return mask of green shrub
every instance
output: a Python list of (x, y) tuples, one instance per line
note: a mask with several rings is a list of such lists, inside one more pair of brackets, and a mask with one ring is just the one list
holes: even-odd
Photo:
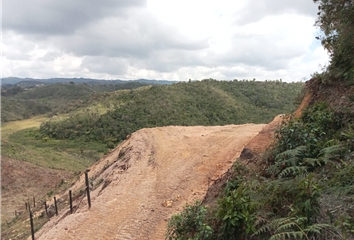
[(218, 201), (218, 210), (216, 214), (217, 218), (221, 221), (221, 231), (223, 239), (236, 239), (234, 240), (243, 239), (244, 235), (249, 235), (255, 232), (256, 210), (259, 204), (251, 198), (250, 193), (250, 189), (247, 183), (241, 183), (236, 189), (231, 191), (229, 195), (223, 198)]
[(314, 158), (318, 156), (322, 148), (327, 147), (328, 141), (335, 137), (335, 134), (342, 128), (343, 124), (341, 120), (341, 117), (332, 110), (325, 104), (321, 103), (307, 108), (299, 119), (289, 116), (285, 120), (281, 126), (276, 132), (277, 143), (275, 149), (277, 154), (281, 153), (288, 150), (296, 148), (300, 146), (306, 146), (307, 157), (311, 157)]
[(206, 224), (206, 214), (207, 210), (206, 207), (202, 206), (200, 201), (196, 201), (194, 205), (186, 205), (181, 213), (172, 216), (168, 223), (167, 230), (166, 238), (170, 239), (170, 240), (174, 239), (179, 240), (206, 240), (211, 238), (212, 232), (212, 228)]

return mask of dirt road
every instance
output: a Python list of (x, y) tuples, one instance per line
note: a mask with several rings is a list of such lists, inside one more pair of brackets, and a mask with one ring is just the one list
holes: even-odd
[[(227, 170), (238, 157), (246, 144), (266, 125), (246, 124), (244, 125), (235, 125), (208, 127), (179, 127), (173, 126), (139, 130), (104, 158), (91, 167), (89, 174), (95, 190), (91, 191), (92, 207), (88, 209), (86, 199), (82, 201), (76, 213), (65, 216), (64, 211), (57, 217), (53, 217), (36, 235), (36, 239), (164, 239), (167, 221), (171, 215), (181, 210), (186, 203), (192, 203), (197, 199), (203, 199), (209, 185)], [(75, 193), (84, 187), (84, 177), (82, 176), (71, 188)]]

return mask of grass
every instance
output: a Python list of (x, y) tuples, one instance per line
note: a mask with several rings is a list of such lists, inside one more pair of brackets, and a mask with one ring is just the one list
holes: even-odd
[(81, 142), (66, 140), (36, 139), (36, 133), (38, 133), (38, 128), (30, 128), (28, 129), (23, 129), (8, 136), (8, 141), (2, 141), (2, 155), (12, 158), (32, 163), (42, 167), (72, 171), (81, 171), (88, 167), (103, 156), (103, 154), (106, 150), (105, 144)]
[(2, 124), (1, 129), (2, 133), (1, 148), (1, 155), (7, 157), (32, 163), (42, 167), (65, 170), (74, 172), (81, 171), (90, 166), (96, 161), (101, 158), (107, 149), (105, 144), (68, 140), (62, 140), (44, 139), (38, 138), (39, 134), (38, 130), (40, 125), (46, 118), (37, 117), (31, 119), (9, 122)]
[[(11, 221), (1, 223), (1, 239), (9, 239), (18, 240), (31, 239), (31, 229), (30, 224), (29, 215), (28, 211), (24, 211), (19, 215), (16, 216), (18, 217), (14, 217)], [(33, 216), (33, 220), (34, 230), (36, 232), (50, 219), (45, 215), (43, 216)], [(37, 204), (35, 209), (34, 210), (32, 205), (32, 210), (34, 213), (38, 213), (42, 210), (43, 206), (38, 206)], [(62, 209), (62, 204), (58, 206), (61, 211)]]
[[(57, 169), (69, 171), (75, 174), (81, 172), (92, 165), (95, 162), (100, 159), (107, 150), (107, 148), (105, 144), (68, 140), (55, 140), (47, 138), (41, 138), (39, 132), (39, 126), (46, 119), (43, 116), (25, 120), (2, 123), (1, 128), (1, 156), (24, 161), (49, 169)], [(11, 220), (3, 221), (3, 214), (2, 217), (1, 226), (2, 238), (11, 239), (27, 239), (30, 235), (30, 229), (28, 219), (28, 213), (24, 212), (21, 216), (15, 217)], [(64, 182), (51, 190), (47, 190), (43, 191), (42, 185), (36, 185), (34, 190), (28, 196), (36, 196), (36, 199), (43, 199), (47, 197), (51, 198), (53, 194), (55, 194), (68, 186)], [(38, 230), (48, 220), (47, 217), (36, 217), (34, 220), (35, 229)], [(18, 197), (16, 200), (11, 202), (11, 206), (20, 206), (24, 199)], [(24, 178), (27, 176), (19, 176), (18, 177)], [(44, 169), (39, 171), (46, 171)]]
[(47, 119), (47, 118), (40, 116), (38, 116), (33, 118), (19, 121), (14, 121), (3, 123), (1, 123), (1, 141), (8, 141), (8, 136), (17, 131), (22, 130), (28, 128), (39, 127), (42, 122)]

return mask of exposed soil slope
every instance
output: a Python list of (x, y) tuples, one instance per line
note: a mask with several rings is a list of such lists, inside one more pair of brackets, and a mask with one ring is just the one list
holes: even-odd
[[(62, 211), (58, 217), (53, 217), (36, 235), (36, 239), (164, 239), (167, 221), (172, 214), (181, 210), (186, 203), (191, 203), (198, 199), (203, 199), (210, 185), (231, 167), (232, 163), (238, 158), (245, 145), (263, 129), (264, 124), (247, 124), (243, 125), (234, 125), (210, 127), (179, 127), (173, 126), (139, 130), (104, 158), (91, 167), (89, 174), (94, 186), (101, 182), (101, 184), (91, 192), (92, 206), (89, 210), (85, 198), (75, 213), (67, 215), (67, 211)], [(70, 188), (74, 193), (84, 189), (84, 175)], [(78, 198), (74, 205), (78, 205), (81, 198)]]
[[(264, 170), (265, 166), (261, 164), (258, 160), (261, 154), (263, 154), (270, 146), (274, 140), (274, 132), (283, 121), (283, 115), (279, 115), (274, 118), (272, 122), (263, 127), (261, 131), (246, 144), (245, 145), (237, 161), (243, 164), (247, 165), (256, 172)], [(209, 188), (203, 200), (203, 204), (209, 206), (215, 206), (220, 195), (227, 182), (232, 176), (233, 172), (231, 167), (227, 172), (215, 181), (214, 180), (212, 184)]]
[(244, 149), (241, 154), (240, 159), (243, 160), (251, 160), (261, 154), (265, 152), (273, 142), (274, 132), (282, 122), (284, 117), (283, 115), (279, 115), (274, 118), (272, 122), (271, 122), (262, 129), (258, 135), (254, 137), (251, 141), (247, 143)]

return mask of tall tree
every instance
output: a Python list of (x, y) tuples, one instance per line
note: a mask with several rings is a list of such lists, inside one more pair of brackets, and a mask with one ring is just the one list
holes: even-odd
[(315, 25), (321, 28), (323, 34), (317, 39), (320, 39), (324, 48), (328, 50), (331, 58), (330, 63), (327, 70), (330, 75), (339, 78), (343, 78), (347, 80), (354, 80), (354, 0), (314, 0), (314, 2), (319, 4), (318, 9), (319, 9), (318, 18)]

